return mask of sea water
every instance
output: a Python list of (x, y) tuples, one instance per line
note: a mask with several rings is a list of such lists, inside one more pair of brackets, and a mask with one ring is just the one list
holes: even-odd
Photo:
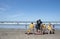
[(22, 24), (24, 25), (18, 24), (0, 24), (0, 28), (8, 28), (19, 29), (28, 29), (29, 27), (29, 25)]
[[(29, 27), (29, 23), (28, 25), (22, 24), (24, 25), (18, 24), (0, 24), (0, 28), (9, 28), (20, 29), (28, 29)], [(60, 24), (55, 24), (54, 27), (55, 25), (55, 29), (60, 29)]]

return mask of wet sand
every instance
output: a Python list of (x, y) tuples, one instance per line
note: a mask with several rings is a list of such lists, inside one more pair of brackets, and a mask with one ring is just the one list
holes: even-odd
[(0, 39), (60, 39), (60, 30), (56, 30), (55, 33), (56, 34), (51, 34), (39, 35), (33, 35), (35, 34), (29, 35), (25, 34), (26, 30), (20, 29), (0, 29)]

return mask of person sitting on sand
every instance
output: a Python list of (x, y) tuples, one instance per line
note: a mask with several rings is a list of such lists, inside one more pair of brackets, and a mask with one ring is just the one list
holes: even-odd
[(44, 24), (42, 24), (42, 30), (44, 34), (46, 30), (46, 25)]
[(28, 34), (31, 32), (29, 28), (27, 31), (27, 35)]
[(52, 31), (52, 27), (50, 23), (48, 25), (48, 33), (52, 34), (51, 33)]
[(54, 35), (55, 33), (55, 26), (53, 24), (52, 29)]
[(34, 25), (32, 21), (27, 32), (29, 34), (30, 33), (34, 33)]
[(37, 23), (35, 27), (36, 29), (35, 35), (36, 34), (43, 34), (41, 32), (41, 28), (42, 22), (40, 18), (38, 21), (37, 19), (37, 22), (35, 23)]
[(42, 29), (46, 30), (44, 29), (46, 29), (46, 25), (44, 24), (42, 24)]

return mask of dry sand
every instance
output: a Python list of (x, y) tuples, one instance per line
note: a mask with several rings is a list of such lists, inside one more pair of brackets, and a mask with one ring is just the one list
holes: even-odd
[(26, 31), (25, 30), (17, 29), (0, 29), (0, 39), (60, 39), (60, 30), (57, 30), (56, 29), (55, 34), (51, 34), (39, 35), (33, 35), (35, 34), (31, 35), (26, 35), (25, 33)]

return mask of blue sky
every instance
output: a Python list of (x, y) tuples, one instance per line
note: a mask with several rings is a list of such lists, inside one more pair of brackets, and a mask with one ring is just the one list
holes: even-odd
[(60, 0), (0, 0), (0, 21), (36, 21), (37, 19), (41, 19), (43, 21), (60, 21)]

